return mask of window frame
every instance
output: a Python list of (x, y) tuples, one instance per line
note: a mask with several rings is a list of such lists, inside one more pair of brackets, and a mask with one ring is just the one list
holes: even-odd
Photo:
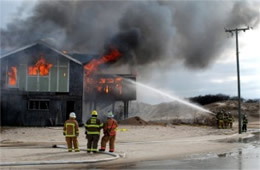
[[(48, 99), (29, 99), (27, 105), (27, 109), (30, 111), (49, 111), (50, 109), (50, 100)], [(41, 107), (41, 103), (44, 103), (42, 102), (47, 102), (48, 103), (47, 108), (48, 109), (42, 109)], [(38, 104), (37, 108), (31, 108), (30, 105), (31, 107), (31, 102), (37, 102), (37, 106)]]
[[(8, 88), (13, 89), (19, 89), (19, 79), (18, 74), (19, 76), (18, 70), (19, 70), (17, 65), (11, 65), (7, 64), (6, 67), (6, 84)], [(9, 84), (9, 79), (8, 72), (9, 74), (9, 69), (13, 67), (16, 67), (16, 72), (17, 70), (16, 75), (16, 82), (15, 86)]]

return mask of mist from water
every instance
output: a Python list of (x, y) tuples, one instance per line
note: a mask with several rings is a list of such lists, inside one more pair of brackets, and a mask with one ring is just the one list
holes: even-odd
[(150, 86), (144, 84), (139, 82), (134, 81), (129, 79), (125, 79), (125, 80), (130, 82), (140, 87), (142, 87), (146, 89), (156, 93), (160, 95), (168, 98), (174, 100), (172, 101), (176, 101), (190, 107), (200, 111), (205, 112), (212, 114), (213, 114), (212, 112), (197, 105), (189, 102), (190, 101), (187, 101), (176, 96), (174, 96), (168, 93), (161, 90), (159, 90)]

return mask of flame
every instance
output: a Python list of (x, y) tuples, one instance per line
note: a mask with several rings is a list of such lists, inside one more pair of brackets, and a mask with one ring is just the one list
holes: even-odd
[(104, 93), (109, 94), (109, 93), (113, 93), (117, 94), (122, 95), (123, 92), (122, 87), (122, 78), (120, 77), (110, 78), (112, 77), (106, 78), (102, 77), (97, 79), (89, 78), (89, 76), (86, 80), (86, 85), (87, 83), (86, 90), (89, 94), (90, 93), (94, 90), (96, 90), (96, 92)]
[(112, 78), (108, 78), (107, 81), (107, 83), (112, 84), (114, 83), (114, 79)]
[(106, 79), (104, 78), (100, 78), (99, 81), (100, 84), (105, 84), (106, 83)]
[(109, 92), (109, 88), (107, 84), (106, 86), (105, 91), (107, 94)]
[(102, 92), (102, 86), (97, 86), (97, 90), (100, 92)]
[(16, 85), (17, 73), (17, 68), (15, 67), (11, 67), (9, 72), (8, 73), (8, 79), (9, 77), (8, 81), (9, 85), (14, 86)]
[(50, 68), (54, 65), (52, 64), (48, 64), (42, 55), (39, 60), (38, 60), (34, 66), (29, 66), (28, 70), (28, 74), (32, 76), (36, 76), (39, 73), (40, 76), (47, 76), (49, 73)]
[(121, 77), (117, 77), (116, 79), (115, 77), (115, 82), (117, 83), (122, 81), (122, 78)]
[(102, 58), (98, 59), (94, 59), (89, 63), (84, 66), (84, 67), (86, 71), (86, 76), (89, 76), (92, 72), (97, 70), (99, 66), (100, 65), (108, 62), (117, 60), (121, 55), (121, 53), (116, 49), (115, 48), (111, 48), (109, 54), (103, 56)]

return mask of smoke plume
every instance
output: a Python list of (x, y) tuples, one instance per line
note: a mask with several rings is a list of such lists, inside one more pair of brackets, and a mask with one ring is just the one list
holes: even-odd
[(97, 53), (102, 54), (108, 46), (113, 46), (119, 49), (123, 54), (119, 62), (123, 64), (129, 64), (130, 66), (144, 66), (155, 62), (159, 62), (166, 66), (177, 61), (182, 61), (188, 68), (204, 68), (214, 61), (221, 53), (227, 45), (227, 40), (224, 28), (232, 28), (242, 26), (251, 26), (256, 27), (259, 23), (259, 2), (250, 2), (232, 1), (228, 2), (190, 1), (114, 1), (46, 1), (39, 1), (34, 8), (32, 16), (25, 19), (18, 18), (8, 24), (6, 28), (1, 29), (1, 48), (10, 48), (19, 47), (40, 40), (45, 40), (59, 48), (87, 53)]

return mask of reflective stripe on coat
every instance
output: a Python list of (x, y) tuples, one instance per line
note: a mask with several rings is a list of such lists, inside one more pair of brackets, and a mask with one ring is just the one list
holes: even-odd
[(78, 136), (79, 132), (79, 128), (77, 120), (73, 119), (75, 118), (70, 118), (69, 120), (65, 121), (64, 126), (64, 132), (66, 137), (74, 137)]
[(92, 134), (100, 134), (100, 130), (102, 129), (103, 125), (99, 119), (95, 117), (90, 117), (92, 118), (88, 119), (85, 125), (85, 133), (89, 135)]

